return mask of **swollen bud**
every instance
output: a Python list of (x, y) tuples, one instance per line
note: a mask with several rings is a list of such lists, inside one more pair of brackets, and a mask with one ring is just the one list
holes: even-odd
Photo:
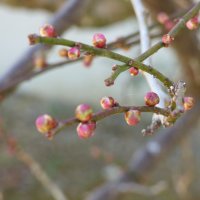
[(76, 118), (82, 122), (85, 122), (89, 121), (92, 117), (93, 111), (90, 105), (86, 104), (82, 104), (78, 106), (77, 107), (75, 111), (75, 114)]
[(100, 33), (96, 33), (95, 35), (94, 33), (93, 40), (93, 45), (98, 48), (104, 48), (106, 45), (106, 39), (104, 35)]
[(184, 97), (184, 110), (186, 111), (192, 109), (192, 108), (194, 105), (194, 98), (192, 97)]
[(163, 34), (162, 41), (164, 45), (165, 43), (165, 47), (167, 47), (173, 42), (174, 38), (175, 37), (170, 36), (169, 34), (165, 34), (164, 36)]
[(69, 49), (68, 52), (68, 58), (72, 60), (75, 60), (80, 57), (80, 48), (78, 47), (73, 47)]
[(192, 18), (188, 21), (186, 22), (186, 26), (189, 30), (193, 30), (197, 29), (199, 24), (197, 15), (196, 17)]
[(111, 97), (103, 97), (100, 102), (102, 108), (105, 109), (109, 109), (115, 106), (116, 105), (115, 100)]
[(131, 76), (137, 76), (139, 72), (138, 68), (134, 67), (130, 67), (132, 68), (129, 68), (129, 72)]
[(45, 133), (45, 134), (53, 129), (57, 127), (58, 123), (55, 119), (50, 116), (50, 115), (45, 114), (43, 115), (42, 115), (38, 117), (37, 118), (35, 122), (36, 127), (39, 132), (41, 133)]
[(130, 110), (126, 112), (125, 113), (125, 119), (128, 125), (133, 126), (137, 125), (140, 121), (141, 119), (141, 112), (137, 110)]
[(46, 24), (45, 25), (41, 27), (39, 31), (40, 35), (40, 36), (45, 37), (57, 37), (57, 34), (55, 29), (52, 25)]
[(169, 18), (168, 14), (164, 12), (160, 12), (159, 14), (158, 12), (157, 18), (158, 22), (162, 24), (164, 24), (167, 20), (168, 22)]
[(46, 66), (47, 68), (47, 63), (45, 57), (41, 56), (37, 56), (39, 57), (34, 58), (34, 65), (36, 70), (41, 70), (45, 68)]
[(90, 54), (85, 54), (83, 60), (84, 66), (86, 67), (90, 67), (90, 66), (92, 63), (94, 56)]
[(59, 50), (58, 53), (60, 57), (62, 57), (67, 58), (68, 56), (68, 52), (66, 48), (63, 48)]
[(152, 92), (148, 92), (148, 94), (147, 92), (144, 98), (145, 102), (145, 104), (148, 106), (153, 106), (157, 105), (160, 101), (159, 97), (156, 93)]
[(79, 123), (79, 125), (77, 127), (77, 133), (80, 138), (85, 139), (92, 137), (94, 135), (94, 131), (96, 128), (96, 122), (90, 121), (92, 122), (83, 123)]

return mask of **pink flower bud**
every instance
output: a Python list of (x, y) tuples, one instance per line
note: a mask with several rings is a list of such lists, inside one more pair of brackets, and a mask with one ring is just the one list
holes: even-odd
[(165, 47), (167, 47), (173, 42), (174, 38), (175, 37), (170, 36), (169, 34), (165, 34), (164, 36), (163, 34), (162, 41), (165, 45)]
[(154, 106), (159, 103), (160, 100), (158, 95), (156, 93), (152, 92), (148, 92), (148, 94), (147, 92), (144, 98), (145, 102), (145, 104), (148, 106)]
[(80, 48), (78, 47), (73, 47), (69, 49), (68, 52), (68, 58), (72, 60), (75, 60), (80, 57)]
[(77, 127), (77, 132), (79, 137), (83, 139), (86, 139), (93, 136), (94, 135), (94, 131), (96, 128), (96, 122), (94, 122), (90, 121), (92, 122), (83, 123), (79, 123), (79, 125)]
[(57, 127), (58, 123), (55, 119), (50, 116), (46, 114), (40, 116), (36, 119), (35, 123), (37, 130), (42, 133), (46, 133)]
[(47, 67), (46, 59), (42, 56), (41, 56), (34, 58), (34, 65), (36, 69), (41, 70), (45, 68), (46, 67)]
[(197, 29), (199, 24), (197, 15), (196, 17), (192, 18), (188, 21), (186, 22), (186, 26), (189, 30), (193, 30)]
[(165, 29), (168, 31), (169, 31), (175, 26), (175, 22), (171, 21), (172, 20), (167, 20), (164, 24)]
[(75, 114), (76, 118), (82, 122), (85, 122), (89, 121), (92, 117), (93, 111), (90, 105), (86, 104), (82, 104), (78, 106), (77, 107), (75, 111)]
[(137, 76), (139, 72), (138, 68), (134, 67), (130, 67), (132, 68), (129, 68), (129, 72), (131, 76)]
[(104, 35), (100, 33), (96, 33), (95, 35), (94, 33), (93, 40), (93, 45), (98, 48), (104, 48), (106, 45), (106, 39)]
[(55, 29), (52, 25), (46, 24), (45, 25), (41, 27), (39, 31), (41, 36), (44, 37), (57, 37), (57, 34)]
[(158, 12), (157, 18), (158, 22), (162, 24), (163, 24), (167, 21), (169, 20), (169, 16), (164, 12), (160, 12), (159, 14)]
[(184, 110), (186, 111), (192, 109), (192, 108), (194, 105), (194, 98), (192, 97), (184, 97)]
[(140, 122), (141, 116), (141, 112), (137, 110), (130, 110), (126, 112), (125, 113), (125, 119), (128, 125), (132, 126), (136, 125)]
[(100, 102), (102, 108), (105, 109), (109, 109), (115, 106), (115, 100), (111, 97), (103, 97)]
[(68, 56), (68, 52), (66, 48), (61, 48), (63, 49), (60, 49), (58, 53), (60, 57), (62, 57), (67, 58)]
[(83, 64), (84, 62), (85, 67), (90, 67), (90, 66), (92, 63), (94, 56), (90, 54), (86, 54), (83, 59)]

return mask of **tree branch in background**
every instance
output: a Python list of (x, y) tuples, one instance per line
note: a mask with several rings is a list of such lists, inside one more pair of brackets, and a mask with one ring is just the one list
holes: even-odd
[[(185, 28), (185, 24), (186, 22), (197, 14), (200, 8), (200, 2), (196, 4), (178, 21), (178, 22), (168, 33), (169, 36), (176, 39), (176, 37), (180, 32), (181, 30)], [(147, 58), (155, 53), (160, 49), (165, 46), (162, 41), (160, 41), (154, 45), (149, 49), (145, 52), (136, 58), (135, 60), (141, 62), (145, 60)], [(130, 67), (126, 65), (121, 65), (123, 66), (118, 66), (117, 70), (107, 79), (110, 82), (114, 82), (117, 77), (123, 72), (129, 69)]]
[[(142, 53), (148, 50), (150, 46), (150, 40), (148, 27), (147, 22), (147, 12), (144, 7), (141, 0), (133, 0), (131, 1), (135, 11), (138, 23), (139, 23), (140, 36), (141, 52)], [(143, 72), (144, 77), (145, 77), (150, 88), (153, 92), (157, 93), (160, 98), (159, 107), (164, 108), (166, 107), (166, 102), (170, 102), (170, 100), (169, 96), (163, 89), (159, 84), (159, 82), (153, 77), (147, 73), (145, 72)], [(156, 129), (158, 129), (160, 125), (164, 123), (164, 117), (161, 115), (154, 114), (152, 118), (152, 123), (147, 129), (143, 129), (142, 132), (145, 135), (150, 135), (154, 133)], [(147, 65), (150, 65), (151, 63), (150, 57), (143, 62)]]
[[(15, 64), (11, 67), (7, 73), (0, 78), (0, 95), (3, 96), (13, 90), (14, 90), (17, 85), (19, 77), (28, 76), (26, 75), (31, 74), (34, 67), (33, 62), (33, 58), (36, 53), (45, 49), (47, 49), (47, 46), (42, 45), (38, 45), (27, 51), (27, 53)], [(84, 12), (86, 7), (89, 0), (68, 0), (66, 4), (64, 4), (62, 8), (53, 16), (49, 23), (51, 23), (56, 29), (58, 34), (60, 35), (72, 25), (76, 24), (81, 18), (81, 17)]]

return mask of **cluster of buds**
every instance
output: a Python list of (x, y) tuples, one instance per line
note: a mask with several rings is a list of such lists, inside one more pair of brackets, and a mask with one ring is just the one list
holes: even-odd
[(78, 106), (77, 107), (75, 111), (75, 115), (76, 117), (80, 122), (77, 127), (77, 133), (80, 138), (85, 139), (89, 138), (94, 135), (94, 131), (96, 128), (96, 122), (92, 121), (91, 118), (92, 120), (93, 111), (90, 105), (86, 104), (82, 104)]
[(38, 117), (37, 118), (35, 122), (36, 127), (39, 132), (43, 134), (50, 139), (53, 137), (52, 132), (58, 125), (57, 119), (56, 121), (53, 117), (49, 116), (51, 115), (43, 114), (45, 115), (42, 115)]

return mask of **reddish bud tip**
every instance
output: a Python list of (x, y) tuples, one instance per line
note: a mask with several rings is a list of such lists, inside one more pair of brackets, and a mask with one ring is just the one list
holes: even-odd
[(67, 49), (63, 48), (59, 50), (58, 53), (60, 57), (64, 57), (64, 58), (68, 57), (68, 53)]
[(164, 12), (160, 12), (159, 14), (158, 12), (157, 18), (158, 22), (162, 24), (163, 24), (167, 21), (169, 20), (169, 16)]
[(193, 30), (197, 29), (199, 24), (197, 15), (196, 17), (192, 18), (188, 21), (186, 22), (186, 26), (189, 30)]
[(128, 125), (132, 126), (136, 125), (140, 122), (141, 116), (141, 112), (137, 110), (130, 110), (126, 112), (125, 113), (125, 119)]
[(152, 92), (148, 92), (148, 94), (147, 92), (144, 98), (145, 102), (145, 104), (148, 106), (154, 106), (158, 104), (160, 100), (158, 95), (156, 93)]
[(139, 72), (138, 68), (134, 67), (131, 67), (129, 70), (130, 75), (133, 76), (137, 76)]
[(164, 36), (163, 34), (162, 41), (165, 45), (167, 47), (173, 42), (174, 38), (175, 37), (170, 36), (169, 34), (165, 34)]
[(102, 108), (105, 109), (109, 109), (115, 106), (116, 104), (115, 105), (115, 100), (111, 97), (103, 97), (100, 102)]
[(28, 40), (30, 45), (34, 45), (38, 43), (39, 43), (39, 36), (36, 34), (31, 34), (29, 35), (28, 36)]
[(80, 57), (80, 48), (77, 47), (73, 47), (69, 49), (68, 52), (68, 58), (72, 60), (74, 60)]
[(57, 34), (55, 29), (52, 25), (46, 24), (40, 28), (39, 32), (42, 37), (57, 37)]
[(98, 48), (104, 48), (106, 45), (106, 39), (104, 35), (100, 33), (96, 33), (95, 35), (94, 33), (93, 40), (93, 45)]
[(82, 139), (86, 139), (92, 137), (94, 135), (94, 131), (96, 128), (96, 122), (94, 122), (90, 121), (92, 122), (83, 123), (79, 123), (79, 125), (77, 127), (77, 132), (78, 136)]
[(42, 115), (37, 118), (35, 122), (36, 127), (39, 132), (41, 133), (45, 133), (45, 134), (52, 130), (53, 129), (57, 127), (58, 123), (55, 119), (50, 116), (46, 114), (44, 115)]
[(75, 115), (77, 119), (83, 122), (85, 122), (89, 121), (92, 117), (93, 111), (90, 105), (86, 104), (82, 104), (78, 106), (77, 107), (75, 111)]
[(184, 97), (184, 110), (186, 111), (192, 109), (192, 108), (194, 105), (194, 98), (192, 97)]

